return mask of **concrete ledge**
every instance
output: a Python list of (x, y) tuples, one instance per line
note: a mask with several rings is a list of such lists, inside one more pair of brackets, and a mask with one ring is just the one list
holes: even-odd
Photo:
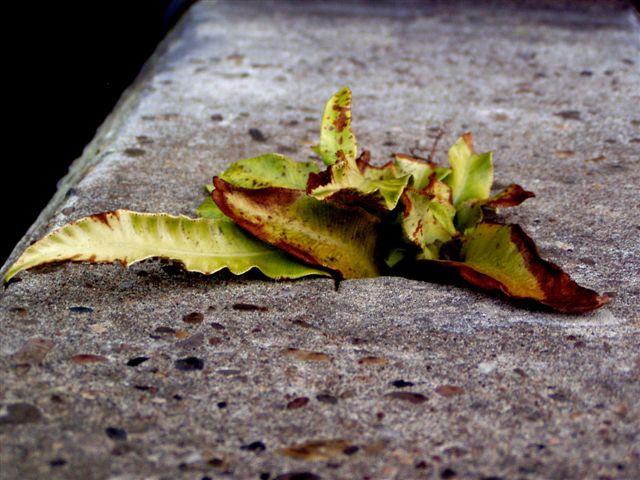
[[(1, 294), (0, 468), (4, 478), (274, 478), (292, 471), (328, 478), (634, 478), (640, 476), (640, 342), (637, 189), (640, 183), (639, 22), (625, 5), (582, 4), (579, 10), (527, 5), (505, 9), (412, 4), (203, 2), (196, 4), (161, 47), (61, 185), (59, 193), (10, 258), (12, 262), (28, 242), (55, 227), (88, 214), (118, 208), (191, 214), (201, 199), (201, 185), (234, 160), (274, 150), (304, 160), (317, 134), (319, 112), (325, 99), (344, 83), (354, 90), (354, 126), (359, 139), (381, 163), (392, 151), (429, 148), (436, 128), (445, 128), (444, 146), (462, 132), (472, 130), (479, 148), (495, 149), (497, 183), (518, 182), (539, 195), (506, 218), (522, 224), (541, 246), (544, 255), (564, 266), (582, 284), (618, 295), (611, 305), (593, 314), (574, 317), (522, 310), (503, 301), (460, 288), (392, 278), (344, 282), (337, 292), (329, 279), (276, 283), (251, 276), (236, 278), (222, 274), (211, 279), (184, 274), (152, 261), (135, 267), (68, 265), (24, 274)], [(256, 142), (247, 131), (259, 127), (267, 141)]]

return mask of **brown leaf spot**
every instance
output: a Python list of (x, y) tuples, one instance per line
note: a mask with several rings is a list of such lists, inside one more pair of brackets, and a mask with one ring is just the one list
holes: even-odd
[(294, 348), (287, 348), (282, 351), (284, 355), (303, 361), (319, 362), (323, 361), (327, 361), (332, 360), (330, 356), (324, 353), (320, 352)]
[(436, 393), (442, 396), (447, 397), (451, 397), (455, 396), (460, 395), (464, 392), (463, 388), (458, 386), (449, 384), (444, 384), (446, 385), (441, 385), (435, 388)]

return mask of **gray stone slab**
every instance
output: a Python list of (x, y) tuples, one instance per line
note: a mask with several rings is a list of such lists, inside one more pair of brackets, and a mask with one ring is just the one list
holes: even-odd
[[(195, 5), (155, 55), (60, 186), (60, 192), (13, 253), (11, 262), (29, 242), (56, 226), (94, 212), (122, 208), (190, 214), (201, 199), (201, 186), (233, 160), (275, 150), (305, 160), (317, 133), (319, 111), (327, 97), (345, 83), (354, 90), (354, 124), (360, 141), (381, 163), (392, 151), (430, 148), (435, 128), (445, 128), (444, 146), (465, 130), (474, 131), (479, 149), (494, 149), (498, 183), (519, 182), (539, 195), (506, 217), (522, 224), (540, 244), (543, 254), (564, 266), (581, 284), (617, 294), (612, 304), (592, 314), (574, 317), (523, 310), (501, 300), (460, 288), (395, 278), (347, 281), (336, 291), (329, 279), (274, 283), (254, 276), (205, 278), (176, 272), (152, 262), (133, 267), (69, 265), (21, 274), (1, 295), (0, 464), (3, 478), (273, 478), (287, 472), (311, 472), (324, 478), (638, 478), (640, 474), (640, 367), (638, 168), (640, 147), (640, 29), (638, 20), (625, 5), (583, 4), (577, 9), (538, 6), (478, 8), (412, 4), (202, 2)], [(176, 360), (194, 356), (204, 361), (203, 370), (176, 369)], [(267, 139), (256, 143), (247, 132), (259, 127)], [(185, 323), (183, 315), (201, 312), (202, 323)], [(324, 440), (296, 453), (285, 448)], [(137, 356), (150, 358), (137, 366), (126, 365)], [(260, 306), (252, 311), (237, 304)]]

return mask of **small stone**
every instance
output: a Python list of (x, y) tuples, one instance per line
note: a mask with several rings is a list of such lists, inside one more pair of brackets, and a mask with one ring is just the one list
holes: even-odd
[(304, 471), (305, 472), (290, 472), (282, 474), (277, 476), (274, 480), (322, 480), (320, 476), (313, 473)]
[(174, 362), (176, 368), (181, 371), (189, 371), (202, 370), (204, 367), (204, 361), (196, 357), (188, 357), (179, 359)]
[(26, 403), (15, 403), (7, 405), (7, 414), (3, 416), (0, 416), (0, 425), (11, 424), (18, 424), (33, 423), (41, 420), (42, 415), (39, 409), (33, 405)]
[(152, 334), (150, 334), (150, 337), (154, 339), (167, 339), (168, 337), (172, 337), (176, 334), (176, 330), (170, 327), (162, 326), (156, 328)]
[(268, 308), (263, 306), (256, 305), (247, 303), (235, 303), (231, 306), (234, 310), (243, 311), (261, 311), (263, 312), (268, 310)]
[(382, 357), (371, 356), (368, 356), (361, 358), (358, 360), (358, 364), (363, 365), (385, 365), (389, 362), (386, 358)]
[(222, 114), (216, 113), (217, 114), (212, 114), (209, 119), (215, 122), (219, 122), (223, 120), (224, 118)]
[(204, 319), (204, 315), (202, 313), (198, 312), (193, 312), (183, 316), (182, 320), (186, 323), (191, 324), (197, 324), (202, 323)]
[(140, 357), (136, 357), (131, 359), (127, 362), (127, 366), (132, 367), (136, 367), (149, 360), (149, 357), (141, 356)]
[(525, 378), (527, 377), (527, 375), (525, 371), (521, 368), (517, 367), (513, 369), (513, 372), (520, 376), (520, 377)]
[(262, 131), (257, 128), (250, 128), (248, 132), (251, 137), (254, 141), (260, 142), (264, 142), (268, 139), (267, 138), (263, 133)]
[(287, 403), (286, 408), (289, 409), (297, 409), (301, 408), (305, 406), (309, 403), (309, 398), (307, 397), (299, 397)]
[(108, 327), (106, 323), (97, 323), (89, 326), (89, 329), (93, 332), (99, 334), (104, 333), (108, 331)]
[(90, 313), (94, 311), (93, 308), (84, 306), (71, 306), (73, 307), (69, 307), (69, 311), (76, 313), (85, 314)]
[(264, 443), (260, 441), (255, 441), (249, 444), (243, 445), (239, 448), (242, 450), (256, 452), (261, 452), (266, 450), (266, 447)]
[(23, 345), (12, 357), (13, 362), (17, 365), (37, 365), (42, 363), (42, 362), (55, 344), (50, 340), (42, 338), (31, 338), (24, 343)]
[(343, 450), (343, 452), (344, 454), (349, 456), (354, 454), (358, 452), (360, 448), (356, 445), (352, 445), (347, 447)]
[(327, 361), (331, 360), (331, 357), (325, 353), (300, 349), (290, 347), (283, 350), (282, 353), (287, 356), (292, 357), (298, 360), (305, 361), (316, 362)]
[(132, 157), (138, 157), (142, 156), (146, 154), (146, 150), (139, 148), (128, 148), (124, 150), (124, 154), (127, 156)]
[(449, 479), (455, 477), (457, 474), (453, 469), (449, 468), (445, 468), (445, 469), (441, 471), (440, 476), (443, 479)]
[(107, 427), (105, 430), (106, 435), (111, 439), (117, 441), (126, 441), (127, 439), (127, 434), (125, 430), (121, 428), (115, 427)]
[(576, 110), (565, 110), (554, 113), (554, 115), (562, 118), (566, 120), (580, 120), (581, 118), (581, 112)]
[(461, 395), (464, 391), (464, 388), (454, 385), (448, 384), (444, 385), (437, 386), (435, 390), (439, 395), (446, 397), (452, 397), (457, 395)]
[(413, 382), (402, 380), (404, 379), (400, 379), (392, 382), (391, 381), (391, 385), (397, 388), (403, 388), (415, 386)]
[(187, 338), (176, 343), (176, 347), (185, 350), (192, 349), (196, 348), (200, 346), (204, 343), (204, 335), (201, 331)]
[(336, 404), (338, 403), (338, 399), (334, 396), (326, 394), (320, 394), (316, 396), (316, 398), (319, 402), (329, 404)]
[(107, 362), (109, 360), (105, 357), (100, 355), (90, 354), (79, 354), (72, 356), (70, 360), (74, 363), (78, 364), (101, 363)]
[(398, 391), (394, 392), (386, 393), (385, 397), (404, 401), (415, 404), (419, 404), (427, 401), (427, 397), (422, 394), (414, 392), (402, 391)]

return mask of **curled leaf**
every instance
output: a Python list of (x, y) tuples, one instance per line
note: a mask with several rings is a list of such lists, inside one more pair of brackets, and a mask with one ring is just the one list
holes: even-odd
[(533, 301), (563, 313), (579, 313), (597, 309), (609, 301), (608, 297), (579, 285), (558, 266), (541, 258), (533, 241), (518, 225), (507, 225), (485, 222), (479, 224), (472, 232), (462, 237), (460, 250), (449, 260), (439, 261), (456, 269), (462, 278), (472, 285), (488, 291), (499, 291), (512, 298)]
[[(311, 162), (298, 162), (276, 153), (272, 153), (249, 158), (235, 162), (224, 172), (219, 177), (234, 185), (247, 188), (281, 187), (299, 189), (305, 189), (309, 174), (319, 171), (318, 165)], [(224, 214), (213, 201), (210, 194), (215, 189), (211, 183), (205, 186), (208, 196), (196, 210), (197, 216), (212, 219), (224, 218)]]
[(347, 87), (345, 87), (331, 97), (324, 108), (321, 125), (320, 143), (312, 149), (322, 158), (326, 165), (332, 165), (340, 160), (354, 161), (357, 155), (357, 143), (356, 138), (351, 129), (351, 90)]
[(402, 197), (404, 208), (401, 220), (402, 229), (406, 238), (422, 250), (422, 258), (431, 259), (438, 259), (440, 246), (453, 238), (457, 233), (453, 222), (456, 211), (451, 202), (451, 190), (447, 185), (437, 179), (437, 175), (434, 171), (429, 185), (420, 191), (411, 187), (405, 190)]
[(443, 180), (451, 173), (451, 169), (437, 166), (436, 164), (430, 161), (404, 154), (394, 154), (393, 164), (396, 176), (411, 175), (412, 179), (412, 186), (417, 190), (421, 190), (427, 187), (434, 172), (437, 174), (437, 180)]
[(309, 175), (307, 186), (307, 193), (320, 200), (330, 200), (347, 205), (356, 205), (381, 210), (393, 210), (396, 206), (411, 177), (407, 175), (397, 177), (393, 164), (387, 164), (381, 167), (372, 166), (369, 162), (369, 155), (366, 150), (357, 161), (340, 160), (335, 164), (330, 166), (323, 172)]
[(211, 274), (228, 267), (233, 274), (242, 274), (255, 267), (269, 277), (274, 279), (297, 278), (309, 275), (327, 275), (327, 272), (300, 263), (284, 253), (253, 238), (228, 220), (191, 219), (187, 217), (117, 210), (112, 212), (97, 214), (70, 223), (51, 233), (29, 247), (24, 252), (6, 273), (5, 282), (21, 271), (40, 265), (68, 261), (75, 262), (108, 263), (119, 262), (126, 266), (151, 258), (162, 258), (181, 263), (187, 271)]
[(337, 272), (345, 278), (353, 278), (377, 276), (376, 247), (378, 236), (378, 219), (361, 209), (347, 207), (331, 202), (322, 202), (298, 190), (274, 187), (259, 189), (248, 189), (235, 186), (215, 176), (213, 199), (223, 212), (240, 226), (262, 240), (310, 264), (326, 267)]
[(529, 198), (535, 197), (534, 193), (526, 190), (516, 184), (511, 184), (502, 191), (484, 200), (471, 200), (459, 205), (455, 221), (457, 229), (463, 232), (473, 227), (482, 221), (483, 217), (483, 209), (487, 208), (494, 210), (504, 207), (512, 207), (520, 204)]
[(526, 190), (517, 184), (511, 184), (502, 191), (490, 197), (481, 205), (495, 209), (505, 207), (511, 207), (519, 205), (529, 198), (535, 197), (534, 193)]

